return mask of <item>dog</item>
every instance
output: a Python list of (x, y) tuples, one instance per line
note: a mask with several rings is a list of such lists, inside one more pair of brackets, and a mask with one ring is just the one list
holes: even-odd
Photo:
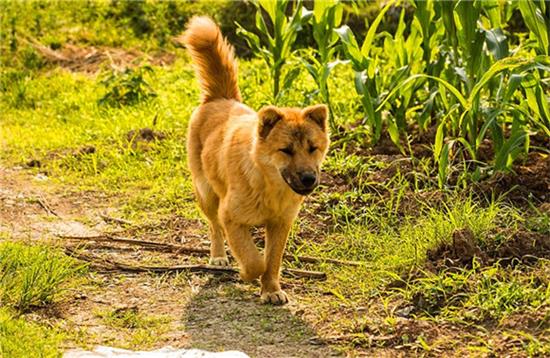
[[(319, 183), (321, 164), (326, 156), (330, 141), (327, 125), (328, 109), (324, 103), (303, 108), (282, 108), (270, 105), (261, 108), (257, 113), (243, 103), (238, 84), (237, 64), (233, 48), (222, 35), (218, 26), (209, 17), (199, 16), (191, 19), (180, 40), (186, 47), (192, 59), (201, 89), (201, 103), (192, 114), (189, 125), (187, 141), (188, 163), (198, 203), (209, 224), (210, 252), (210, 265), (229, 266), (223, 239), (227, 239), (232, 254), (238, 263), (241, 278), (245, 281), (252, 281), (260, 277), (261, 287), (261, 299), (262, 303), (283, 304), (288, 302), (287, 294), (281, 289), (279, 276), (283, 253), (292, 224), (306, 195), (310, 194)], [(250, 227), (264, 226), (266, 230), (264, 256), (260, 254), (251, 236)]]

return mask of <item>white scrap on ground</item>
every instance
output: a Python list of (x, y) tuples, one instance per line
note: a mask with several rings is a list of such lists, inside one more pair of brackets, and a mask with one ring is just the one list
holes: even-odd
[(92, 351), (86, 351), (78, 349), (67, 351), (63, 356), (63, 358), (250, 358), (247, 354), (238, 351), (212, 352), (196, 349), (175, 349), (171, 347), (166, 347), (152, 351), (133, 351), (110, 347), (98, 346)]

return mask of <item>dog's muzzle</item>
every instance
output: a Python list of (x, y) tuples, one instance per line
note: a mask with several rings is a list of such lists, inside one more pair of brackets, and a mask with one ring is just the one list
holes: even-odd
[(310, 171), (303, 171), (291, 174), (289, 171), (281, 170), (281, 175), (283, 179), (290, 187), (296, 193), (304, 196), (310, 194), (317, 187), (318, 183), (318, 176), (316, 172)]

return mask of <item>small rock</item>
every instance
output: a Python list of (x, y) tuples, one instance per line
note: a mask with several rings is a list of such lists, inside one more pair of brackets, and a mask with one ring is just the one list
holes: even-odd
[(45, 181), (49, 179), (46, 175), (42, 173), (38, 173), (34, 178), (36, 180), (41, 181)]
[(407, 318), (409, 318), (415, 307), (411, 305), (409, 306), (407, 306), (396, 311), (395, 312), (396, 315), (400, 317)]

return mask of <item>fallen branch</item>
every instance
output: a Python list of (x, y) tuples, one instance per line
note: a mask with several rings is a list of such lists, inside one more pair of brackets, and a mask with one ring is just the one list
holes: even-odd
[(132, 245), (140, 246), (146, 249), (152, 249), (156, 251), (162, 251), (180, 253), (190, 253), (206, 255), (210, 253), (210, 250), (206, 248), (201, 248), (189, 247), (177, 244), (163, 243), (143, 240), (122, 238), (113, 236), (108, 234), (102, 234), (104, 235), (84, 236), (79, 236), (57, 235), (59, 238), (71, 240), (88, 241), (114, 242)]
[(105, 222), (110, 223), (115, 223), (125, 225), (134, 225), (133, 222), (120, 218), (110, 216), (105, 213), (100, 213), (99, 215)]
[[(87, 236), (77, 236), (57, 235), (61, 238), (71, 240), (78, 240), (89, 241), (89, 240), (117, 242), (127, 244), (141, 246), (145, 248), (151, 248), (155, 250), (159, 250), (178, 253), (189, 253), (205, 255), (209, 254), (210, 250), (206, 248), (199, 248), (186, 246), (177, 244), (163, 243), (144, 240), (122, 238), (113, 236), (108, 234), (103, 235)], [(364, 266), (364, 263), (353, 261), (348, 261), (328, 258), (324, 258), (309, 256), (296, 256), (287, 254), (283, 256), (287, 260), (295, 260), (307, 263), (321, 263), (323, 262), (336, 264), (354, 266)]]
[(335, 336), (319, 337), (314, 337), (311, 343), (314, 344), (335, 344), (344, 342), (351, 343), (355, 345), (364, 346), (371, 346), (374, 344), (382, 344), (396, 339), (396, 335), (380, 335), (382, 336), (369, 335), (361, 333), (353, 333), (351, 334), (344, 334)]
[[(159, 266), (133, 265), (103, 258), (91, 255), (84, 254), (70, 248), (65, 248), (66, 253), (70, 256), (90, 263), (92, 267), (111, 271), (140, 272), (150, 272), (161, 273), (186, 271), (193, 272), (207, 272), (217, 274), (234, 274), (238, 273), (238, 269), (231, 267), (225, 267), (200, 264), (193, 264), (170, 266)], [(283, 274), (294, 277), (322, 280), (326, 279), (326, 275), (324, 272), (292, 269), (282, 269)]]
[(49, 214), (54, 216), (59, 217), (59, 216), (46, 202), (44, 198), (40, 197), (36, 197), (36, 200), (39, 205)]

